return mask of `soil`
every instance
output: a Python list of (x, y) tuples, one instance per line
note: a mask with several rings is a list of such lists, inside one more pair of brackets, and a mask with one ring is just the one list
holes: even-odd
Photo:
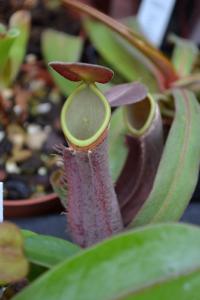
[[(64, 138), (60, 129), (59, 117), (64, 98), (54, 84), (47, 70), (42, 58), (40, 40), (41, 32), (47, 28), (54, 28), (75, 35), (79, 33), (80, 29), (80, 23), (78, 19), (74, 20), (72, 16), (61, 6), (52, 7), (48, 6), (48, 1), (17, 1), (12, 0), (8, 1), (0, 1), (0, 22), (7, 24), (11, 15), (18, 9), (29, 9), (31, 13), (32, 19), (31, 34), (28, 46), (26, 59), (22, 67), (19, 75), (12, 87), (1, 92), (0, 99), (0, 181), (4, 181), (4, 198), (9, 200), (33, 198), (52, 192), (52, 190), (49, 180), (50, 175), (58, 166), (60, 162), (54, 154), (54, 146), (65, 143)], [(84, 58), (87, 60), (87, 50)]]
[(54, 147), (58, 144), (65, 142), (62, 133), (60, 129), (59, 118), (61, 108), (64, 98), (53, 84), (44, 66), (36, 60), (34, 63), (26, 63), (23, 67), (19, 77), (12, 89), (5, 90), (1, 99), (1, 103), (4, 108), (3, 112), (5, 118), (1, 118), (0, 131), (1, 146), (0, 149), (0, 180), (4, 181), (4, 199), (25, 199), (40, 196), (52, 191), (49, 181), (49, 177), (51, 173), (58, 165), (58, 161), (55, 155)]

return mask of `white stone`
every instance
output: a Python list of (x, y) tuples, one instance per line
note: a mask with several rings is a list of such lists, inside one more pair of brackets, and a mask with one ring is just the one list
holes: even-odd
[(42, 103), (38, 105), (37, 108), (37, 112), (41, 114), (43, 114), (48, 113), (51, 109), (51, 104), (49, 103)]
[(19, 168), (15, 162), (7, 161), (6, 164), (6, 171), (9, 173), (14, 173), (19, 174), (20, 173), (20, 169)]
[(42, 176), (46, 175), (47, 173), (47, 169), (44, 167), (40, 167), (38, 170), (38, 174)]
[(5, 89), (1, 92), (3, 97), (4, 98), (8, 100), (12, 98), (13, 96), (13, 90), (11, 89)]

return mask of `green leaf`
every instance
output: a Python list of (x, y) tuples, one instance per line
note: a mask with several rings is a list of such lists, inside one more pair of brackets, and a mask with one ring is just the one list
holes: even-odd
[(13, 44), (18, 36), (19, 36), (20, 32), (17, 29), (13, 30), (10, 30), (1, 36), (0, 37), (0, 86), (4, 86), (5, 85), (4, 81), (4, 77), (3, 74), (5, 70), (4, 69), (8, 61), (10, 51)]
[(193, 269), (186, 274), (175, 276), (174, 278), (170, 279), (165, 282), (159, 282), (155, 284), (151, 284), (143, 289), (144, 290), (134, 291), (134, 290), (124, 295), (117, 297), (112, 298), (112, 300), (152, 300), (159, 299), (166, 300), (170, 300), (173, 292), (173, 299), (180, 300), (199, 299), (199, 294), (200, 274), (199, 269)]
[(109, 160), (111, 175), (114, 183), (115, 182), (116, 182), (122, 170), (128, 155), (128, 149), (125, 143), (125, 135), (127, 131), (123, 118), (123, 112), (122, 108), (117, 108), (112, 115), (111, 120), (109, 131)]
[(28, 277), (27, 275), (29, 282), (35, 281), (34, 280), (36, 279), (48, 270), (48, 268), (46, 267), (44, 267), (40, 265), (32, 263), (30, 263)]
[(13, 224), (6, 222), (0, 224), (0, 285), (4, 285), (12, 282), (20, 280), (24, 278), (28, 272), (28, 263), (24, 255), (23, 250), (23, 239), (19, 229)]
[(178, 74), (183, 77), (190, 74), (193, 68), (194, 64), (197, 59), (199, 51), (198, 52), (198, 47), (192, 42), (188, 40), (181, 38), (177, 37), (177, 36), (173, 34), (169, 36), (170, 43), (171, 42), (175, 44), (175, 47), (172, 56), (172, 62)]
[(84, 24), (85, 28), (88, 34), (90, 39), (97, 50), (108, 63), (127, 80), (130, 81), (138, 80), (147, 85), (150, 91), (154, 92), (158, 90), (158, 86), (154, 77), (150, 72), (147, 67), (150, 63), (146, 57), (139, 52), (139, 51), (124, 40), (123, 41), (106, 26), (96, 21), (89, 19), (85, 19)]
[(136, 16), (129, 16), (125, 18), (124, 18), (121, 20), (123, 24), (124, 23), (128, 28), (129, 26), (129, 29), (134, 31), (136, 33), (140, 35), (145, 39), (145, 35), (144, 37), (141, 29), (140, 26), (140, 25), (138, 21)]
[(36, 235), (38, 234), (32, 231), (23, 229), (22, 232), (24, 238), (25, 238), (31, 237)]
[(29, 261), (35, 264), (49, 268), (66, 259), (73, 255), (79, 251), (79, 247), (76, 245), (64, 240), (55, 237), (47, 236), (36, 234), (31, 235), (29, 231), (27, 234), (27, 231), (23, 231), (23, 235), (25, 236), (25, 252), (27, 257)]
[(177, 90), (179, 89), (173, 91), (176, 109), (175, 118), (168, 136), (164, 150), (151, 193), (130, 226), (137, 226), (145, 224), (166, 221), (171, 221), (178, 220), (182, 215), (187, 205), (190, 200), (196, 184), (198, 177), (200, 158), (200, 141), (199, 137), (200, 123), (200, 112), (199, 105), (193, 93), (186, 90)]
[[(62, 300), (105, 300), (116, 299), (122, 295), (135, 292), (135, 295), (144, 292), (146, 288), (155, 287), (155, 291), (151, 291), (151, 298), (147, 296), (140, 299), (164, 299), (155, 296), (161, 285), (165, 286), (170, 281), (174, 283), (170, 286), (170, 295), (181, 293), (184, 284), (188, 299), (199, 299), (194, 295), (199, 295), (200, 291), (200, 230), (192, 226), (177, 224), (160, 224), (125, 233), (104, 242), (86, 250), (69, 260), (57, 266), (40, 278), (14, 298), (16, 300), (39, 300), (44, 299), (53, 300), (57, 299)], [(183, 298), (173, 298), (178, 300)], [(187, 284), (189, 281), (189, 288)]]
[[(50, 61), (54, 61), (56, 60), (66, 62), (78, 62), (81, 56), (83, 48), (83, 39), (78, 36), (72, 36), (68, 34), (54, 30), (48, 29), (43, 32), (41, 41), (42, 45), (42, 49), (43, 55), (47, 65)], [(64, 95), (68, 95), (77, 87), (77, 83), (72, 82), (64, 78), (59, 74), (55, 71), (49, 68), (49, 70), (55, 82), (64, 94)]]
[(27, 11), (17, 11), (17, 12), (13, 14), (10, 20), (10, 27), (18, 29), (20, 33), (13, 44), (13, 45), (9, 54), (9, 60), (10, 70), (8, 78), (8, 84), (12, 82), (16, 77), (18, 73), (25, 56), (27, 48), (27, 45), (30, 33), (31, 20), (30, 13)]

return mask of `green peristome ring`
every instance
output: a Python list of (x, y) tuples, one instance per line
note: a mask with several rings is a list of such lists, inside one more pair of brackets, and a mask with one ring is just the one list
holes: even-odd
[(98, 89), (94, 83), (89, 84), (82, 82), (72, 94), (68, 98), (63, 107), (61, 114), (61, 126), (65, 136), (69, 143), (76, 146), (80, 148), (88, 147), (96, 142), (104, 133), (109, 124), (111, 116), (111, 111), (110, 106), (108, 102), (104, 96)]
[(147, 94), (147, 97), (143, 100), (139, 102), (125, 106), (124, 109), (124, 120), (130, 134), (136, 137), (140, 137), (144, 135), (149, 129), (150, 128), (155, 116), (156, 112), (156, 104), (154, 100), (150, 94)]

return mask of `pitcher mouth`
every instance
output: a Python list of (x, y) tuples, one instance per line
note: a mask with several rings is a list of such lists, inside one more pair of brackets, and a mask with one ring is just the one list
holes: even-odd
[(156, 105), (154, 99), (148, 94), (144, 99), (140, 101), (133, 104), (128, 105), (124, 108), (124, 112), (125, 122), (131, 134), (138, 137), (144, 134), (149, 128), (154, 118), (156, 110)]
[(108, 127), (111, 115), (111, 111), (110, 106), (108, 102), (104, 96), (97, 88), (93, 83), (88, 84), (83, 82), (68, 98), (63, 107), (61, 114), (61, 125), (66, 138), (70, 145), (80, 148), (84, 148), (89, 146), (93, 144), (104, 135), (104, 133)]

